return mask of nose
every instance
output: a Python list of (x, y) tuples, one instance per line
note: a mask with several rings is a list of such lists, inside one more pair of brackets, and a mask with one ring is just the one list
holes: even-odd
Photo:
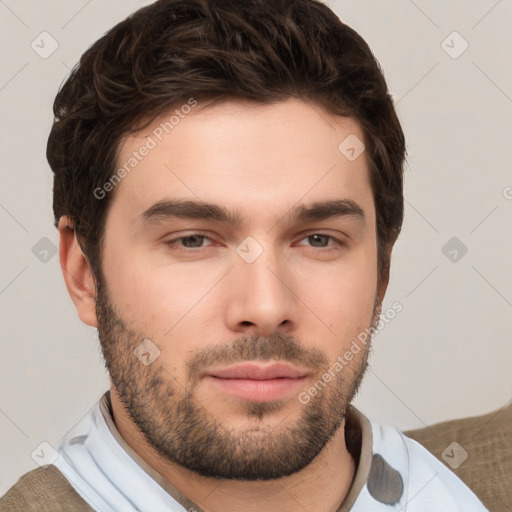
[(227, 296), (227, 303), (225, 312), (227, 327), (233, 331), (249, 335), (267, 337), (278, 331), (283, 332), (288, 332), (296, 328), (298, 311), (297, 297), (294, 291), (295, 285), (290, 271), (285, 262), (271, 248), (266, 248), (254, 261), (250, 263), (237, 256), (235, 266), (229, 274), (229, 281), (225, 283)]

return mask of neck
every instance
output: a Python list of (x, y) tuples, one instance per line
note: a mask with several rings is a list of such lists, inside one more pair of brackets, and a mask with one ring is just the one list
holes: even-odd
[(196, 503), (205, 512), (240, 512), (258, 512), (262, 510), (269, 512), (304, 510), (314, 510), (318, 512), (336, 512), (349, 492), (356, 470), (355, 461), (346, 448), (344, 422), (317, 457), (307, 466), (295, 474), (270, 481), (251, 481), (223, 480), (204, 477), (171, 462), (158, 454), (147, 442), (143, 435), (131, 421), (111, 388), (111, 398), (114, 421), (121, 436), (130, 447), (151, 467), (192, 502)]

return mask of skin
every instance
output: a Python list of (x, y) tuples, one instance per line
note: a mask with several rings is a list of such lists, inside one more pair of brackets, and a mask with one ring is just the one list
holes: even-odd
[[(359, 352), (335, 379), (307, 404), (299, 402), (297, 393), (308, 390), (364, 330), (375, 323), (388, 282), (378, 284), (375, 210), (365, 154), (350, 162), (337, 147), (351, 133), (364, 140), (357, 121), (330, 114), (318, 106), (292, 99), (267, 106), (232, 100), (212, 106), (198, 105), (117, 185), (106, 219), (101, 278), (97, 283), (72, 231), (72, 224), (66, 216), (60, 220), (60, 259), (66, 284), (82, 321), (98, 329), (110, 377), (114, 420), (122, 437), (149, 465), (205, 511), (269, 511), (298, 510), (337, 511), (349, 489), (357, 467), (344, 442), (344, 416), (366, 369), (368, 350)], [(272, 403), (235, 398), (201, 376), (205, 370), (247, 360), (267, 363), (271, 358), (309, 369), (299, 389)], [(179, 198), (212, 202), (240, 212), (244, 223), (238, 227), (210, 219), (168, 219), (152, 224), (144, 223), (141, 214), (158, 201)], [(298, 224), (286, 222), (292, 206), (334, 199), (351, 199), (364, 211), (364, 222), (353, 215)], [(140, 132), (126, 137), (121, 144), (118, 163), (123, 165), (167, 115)], [(133, 352), (145, 338), (161, 352), (150, 365), (142, 364)], [(250, 235), (264, 251), (250, 264), (235, 250)], [(181, 239), (170, 246), (165, 242), (199, 232), (211, 239)], [(211, 435), (207, 443), (202, 435), (207, 426)], [(315, 232), (335, 238), (311, 237)]]

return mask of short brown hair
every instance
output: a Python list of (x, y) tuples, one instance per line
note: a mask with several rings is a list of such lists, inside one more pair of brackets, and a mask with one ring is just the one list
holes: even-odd
[(139, 10), (114, 27), (86, 51), (57, 95), (54, 105), (55, 120), (48, 140), (47, 157), (54, 174), (54, 192), (53, 207), (56, 226), (63, 215), (69, 216), (96, 278), (101, 275), (101, 250), (106, 215), (112, 194), (98, 201), (93, 191), (107, 182), (116, 170), (118, 150), (122, 136), (139, 128), (141, 120), (156, 117), (165, 110), (193, 98), (219, 101), (236, 98), (267, 104), (290, 98), (298, 98), (313, 102), (338, 115), (354, 117), (363, 130), (376, 210), (379, 280), (389, 275), (389, 249), (400, 233), (403, 217), (403, 165), (405, 158), (405, 139), (381, 69), (367, 44), (355, 31), (343, 23), (327, 6), (316, 0), (160, 0)]

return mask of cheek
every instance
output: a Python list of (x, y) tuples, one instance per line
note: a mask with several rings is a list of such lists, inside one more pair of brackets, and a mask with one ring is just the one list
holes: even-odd
[(376, 250), (371, 247), (362, 247), (352, 253), (339, 263), (310, 270), (307, 279), (297, 279), (296, 283), (302, 283), (298, 288), (298, 295), (313, 312), (317, 322), (321, 322), (324, 332), (329, 332), (334, 338), (334, 344), (338, 347), (346, 343), (370, 326), (373, 315), (377, 284)]
[(127, 254), (123, 251), (114, 249), (105, 252), (104, 259), (104, 272), (111, 299), (118, 312), (132, 328), (154, 335), (161, 331), (163, 327), (158, 328), (160, 321), (167, 324), (166, 331), (171, 327), (171, 319), (168, 314), (175, 306), (172, 301), (176, 301), (176, 294), (172, 292), (172, 286), (164, 276), (148, 267), (134, 252)]
[(345, 283), (343, 287), (337, 285), (335, 278), (330, 280), (330, 287), (324, 287), (322, 294), (318, 290), (310, 291), (309, 300), (305, 301), (322, 324), (328, 327), (330, 331), (336, 338), (336, 343), (342, 343), (350, 339), (369, 326), (372, 318), (375, 295), (374, 286), (368, 287), (361, 286), (361, 282)]
[[(211, 322), (220, 316), (218, 310), (224, 303), (221, 297), (212, 304), (216, 296), (211, 290), (220, 278), (214, 272), (200, 273), (180, 270), (179, 265), (152, 266), (132, 254), (129, 258), (119, 259), (117, 265), (112, 267), (108, 284), (112, 300), (121, 316), (125, 319), (129, 326), (157, 343), (162, 353), (169, 362), (185, 357), (185, 353), (201, 347), (194, 341), (207, 339), (207, 328), (217, 328)], [(164, 353), (172, 346), (172, 356)], [(186, 339), (186, 343), (179, 342)]]

